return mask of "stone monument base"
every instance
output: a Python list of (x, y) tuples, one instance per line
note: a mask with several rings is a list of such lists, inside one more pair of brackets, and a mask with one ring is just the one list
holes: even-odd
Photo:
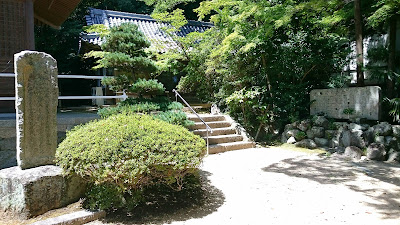
[(70, 177), (63, 177), (61, 168), (56, 166), (49, 165), (23, 170), (17, 167), (18, 166), (0, 170), (0, 210), (8, 211), (23, 219), (27, 219), (44, 213), (50, 210), (62, 207), (79, 200), (79, 198), (83, 196), (86, 186), (85, 182), (78, 176)]

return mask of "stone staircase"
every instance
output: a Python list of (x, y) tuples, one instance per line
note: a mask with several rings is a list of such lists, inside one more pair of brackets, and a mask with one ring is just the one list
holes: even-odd
[[(249, 140), (245, 134), (241, 130), (236, 128), (236, 124), (230, 117), (226, 115), (222, 115), (200, 114), (200, 116), (207, 124), (211, 128), (213, 132), (208, 132), (209, 138), (209, 154), (212, 154), (241, 149), (251, 148), (255, 147), (255, 143)], [(191, 128), (194, 134), (196, 134), (202, 137), (206, 140), (207, 132), (206, 127), (201, 121), (195, 114), (188, 114), (188, 119), (194, 121), (195, 123)]]

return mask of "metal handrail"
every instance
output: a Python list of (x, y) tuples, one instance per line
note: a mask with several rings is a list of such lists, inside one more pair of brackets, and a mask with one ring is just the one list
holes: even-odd
[[(70, 100), (95, 99), (121, 99), (126, 100), (128, 97), (125, 92), (126, 91), (123, 91), (123, 95), (117, 96), (59, 96), (58, 99), (61, 100)], [(58, 75), (58, 78), (71, 79), (93, 79), (93, 80), (97, 79), (102, 79), (108, 76), (96, 76), (76, 75)], [(16, 78), (14, 73), (0, 73), (0, 77)], [(13, 97), (0, 97), (0, 101), (13, 101), (17, 98)]]
[(212, 134), (213, 132), (212, 130), (206, 123), (194, 110), (178, 92), (175, 89), (171, 90), (175, 93), (176, 101), (178, 96), (183, 102), (200, 120), (204, 125), (205, 123), (206, 128), (206, 132), (207, 134), (206, 138), (207, 146), (207, 156), (209, 153), (209, 130)]

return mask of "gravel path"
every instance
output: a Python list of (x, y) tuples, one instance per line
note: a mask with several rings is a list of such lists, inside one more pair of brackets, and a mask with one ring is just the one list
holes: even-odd
[(237, 224), (243, 225), (248, 224), (294, 224), (298, 225), (307, 224), (329, 224), (400, 225), (400, 165), (372, 162), (354, 162), (331, 158), (326, 159), (313, 154), (274, 147), (272, 148), (259, 148), (228, 152), (209, 156), (205, 159), (202, 168), (202, 174), (205, 192), (203, 200), (192, 205), (167, 214), (163, 213), (157, 214), (138, 220), (134, 218), (111, 222), (107, 220), (90, 222), (89, 225), (112, 224), (160, 224), (185, 225), (206, 224), (214, 225)]

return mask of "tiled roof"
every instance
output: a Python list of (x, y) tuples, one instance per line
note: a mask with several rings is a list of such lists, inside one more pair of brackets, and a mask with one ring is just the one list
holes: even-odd
[[(116, 11), (95, 9), (93, 8), (89, 8), (89, 15), (86, 15), (86, 19), (87, 25), (103, 24), (107, 27), (111, 27), (120, 25), (120, 24), (129, 22), (137, 25), (140, 31), (142, 31), (155, 48), (157, 48), (160, 52), (164, 52), (169, 49), (173, 49), (179, 46), (160, 28), (170, 26), (166, 23), (160, 23), (148, 15), (129, 13)], [(211, 23), (202, 22), (196, 21), (188, 21), (188, 24), (182, 27), (180, 31), (174, 34), (181, 37), (182, 37), (192, 32), (203, 32), (213, 26)], [(85, 34), (81, 36), (83, 40), (89, 42), (93, 44), (100, 45), (102, 41), (98, 35), (94, 34)]]

